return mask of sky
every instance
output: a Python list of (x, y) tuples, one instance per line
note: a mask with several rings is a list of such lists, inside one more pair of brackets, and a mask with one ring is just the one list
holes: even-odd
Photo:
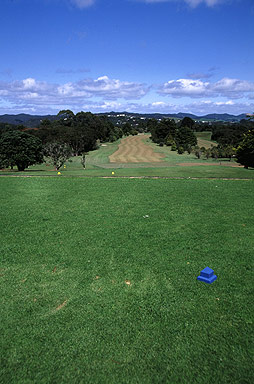
[(201, 115), (212, 113), (229, 113), (235, 115), (254, 112), (254, 0), (0, 0), (0, 114), (55, 114), (64, 109), (70, 109), (75, 113), (82, 111), (100, 112), (121, 111), (144, 113), (172, 113), (185, 112)]

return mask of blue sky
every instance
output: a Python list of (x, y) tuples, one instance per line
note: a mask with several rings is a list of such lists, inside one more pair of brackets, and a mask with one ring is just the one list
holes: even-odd
[(0, 45), (1, 49), (0, 70), (0, 114), (9, 113), (53, 114), (64, 108), (76, 111), (104, 112), (114, 111), (176, 113), (181, 111), (200, 115), (208, 113), (252, 113), (254, 109), (254, 0), (0, 0)]

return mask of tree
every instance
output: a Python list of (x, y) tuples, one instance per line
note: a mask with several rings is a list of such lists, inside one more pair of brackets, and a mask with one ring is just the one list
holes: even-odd
[(211, 154), (212, 158), (215, 158), (217, 160), (219, 156), (219, 151), (217, 146), (212, 146), (211, 149)]
[(12, 131), (6, 133), (1, 136), (0, 141), (0, 160), (1, 166), (7, 167), (16, 165), (19, 171), (23, 171), (30, 165), (43, 162), (42, 145), (41, 140), (27, 133), (18, 131)]
[(187, 116), (185, 117), (181, 120), (180, 126), (183, 127), (187, 127), (193, 129), (195, 124), (195, 121), (189, 117)]
[(250, 167), (254, 167), (254, 127), (248, 131), (244, 136), (243, 140), (238, 147), (237, 150), (236, 154), (237, 162), (243, 165), (247, 170), (249, 166)]
[(88, 153), (87, 152), (83, 152), (81, 158), (81, 163), (84, 169), (86, 168), (86, 156)]
[(208, 158), (209, 160), (209, 156), (210, 158), (212, 153), (211, 152), (211, 148), (206, 148), (204, 153), (207, 160)]
[(58, 112), (57, 116), (59, 116), (59, 117), (64, 119), (73, 118), (75, 116), (73, 112), (70, 110), (62, 110)]
[(184, 148), (181, 146), (179, 146), (178, 149), (178, 154), (183, 154), (184, 152)]
[(178, 128), (177, 132), (176, 130), (175, 140), (178, 146), (181, 146), (185, 149), (183, 150), (187, 150), (188, 146), (196, 146), (197, 144), (197, 139), (195, 135), (191, 129), (187, 127), (183, 126), (183, 127)]
[(173, 120), (168, 119), (164, 119), (161, 121), (151, 126), (151, 133), (152, 141), (156, 143), (160, 143), (161, 142), (166, 143), (167, 139), (170, 134), (173, 138), (175, 136), (176, 126), (175, 121)]
[(34, 131), (34, 135), (40, 138), (44, 144), (57, 142), (60, 143), (66, 143), (71, 147), (74, 155), (82, 155), (83, 152), (87, 152), (96, 149), (96, 144), (97, 140), (104, 142), (110, 140), (114, 141), (123, 135), (121, 127), (114, 126), (106, 116), (97, 116), (89, 112), (80, 112), (75, 115), (71, 110), (63, 110), (58, 113), (58, 119), (54, 121), (44, 120), (41, 124), (38, 130)]
[(197, 158), (200, 159), (200, 158), (202, 154), (202, 152), (199, 146), (196, 146), (194, 150), (194, 153)]
[(125, 122), (122, 126), (122, 130), (124, 135), (127, 135), (131, 133), (132, 129), (131, 125), (128, 121), (126, 124)]
[(53, 142), (52, 143), (48, 143), (44, 146), (43, 153), (45, 157), (50, 158), (51, 161), (57, 170), (59, 170), (64, 163), (71, 157), (72, 153), (72, 151), (69, 145), (65, 143)]
[(224, 157), (229, 158), (229, 161), (231, 161), (232, 157), (235, 156), (236, 152), (236, 149), (231, 145), (227, 145), (227, 146), (223, 148), (223, 153)]
[(177, 146), (174, 140), (171, 145), (171, 151), (176, 151), (177, 150)]

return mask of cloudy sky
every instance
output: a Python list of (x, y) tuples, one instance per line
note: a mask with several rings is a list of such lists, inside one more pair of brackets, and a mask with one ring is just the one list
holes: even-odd
[(115, 111), (172, 113), (179, 112), (188, 112), (200, 115), (213, 112), (238, 114), (254, 112), (254, 0), (0, 0), (0, 114), (9, 113), (53, 114), (62, 109), (70, 109), (76, 112), (80, 111), (103, 112)]

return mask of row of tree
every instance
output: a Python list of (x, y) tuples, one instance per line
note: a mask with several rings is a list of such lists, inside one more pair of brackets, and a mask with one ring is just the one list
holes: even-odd
[(38, 129), (34, 130), (30, 130), (27, 132), (37, 137), (42, 141), (43, 145), (56, 142), (68, 144), (75, 155), (80, 155), (83, 153), (97, 148), (98, 139), (101, 142), (114, 141), (123, 136), (123, 133), (121, 129), (115, 126), (104, 116), (98, 116), (91, 113), (80, 112), (75, 115), (71, 110), (63, 110), (58, 113), (59, 119), (55, 121), (45, 120), (42, 121)]
[(166, 119), (159, 121), (151, 119), (147, 124), (151, 133), (151, 137), (152, 141), (161, 145), (167, 144), (166, 145), (171, 146), (171, 150), (176, 150), (180, 155), (186, 151), (189, 153), (193, 152), (198, 159), (203, 155), (208, 159), (209, 157), (216, 158), (229, 158), (236, 157), (238, 162), (246, 167), (254, 167), (254, 144), (253, 140), (254, 130), (254, 119), (251, 115), (248, 120), (243, 120), (239, 123), (216, 123), (210, 124), (209, 129), (212, 132), (211, 139), (219, 144), (210, 148), (198, 147), (197, 144), (197, 139), (194, 132), (197, 125), (196, 125), (195, 121), (188, 117), (186, 117), (177, 124), (174, 120)]
[(29, 129), (22, 125), (18, 126), (7, 124), (0, 124), (0, 168), (7, 168), (16, 165), (19, 171), (22, 171), (30, 165), (43, 162), (45, 158), (49, 158), (57, 170), (64, 164), (64, 162), (72, 156), (80, 155), (82, 159), (82, 164), (85, 168), (85, 154), (90, 151), (98, 148), (100, 142), (112, 142), (120, 138), (124, 135), (137, 134), (138, 132), (133, 130), (133, 128), (127, 124), (122, 127), (115, 126), (103, 115), (98, 116), (91, 113), (80, 112), (75, 115), (71, 110), (63, 110), (58, 113), (58, 120), (52, 121), (47, 119), (43, 120), (38, 128), (33, 129)]
[(168, 119), (164, 119), (160, 121), (155, 120), (151, 120), (149, 129), (151, 133), (151, 137), (152, 141), (161, 145), (165, 144), (172, 147), (173, 150), (179, 150), (187, 151), (191, 147), (197, 145), (197, 139), (194, 133), (192, 128), (192, 124), (193, 120), (189, 118), (184, 118), (180, 124), (176, 124), (174, 120)]
[[(22, 126), (0, 125), (0, 168), (17, 166), (19, 170), (23, 170), (30, 165), (43, 162), (44, 157), (50, 158), (58, 170), (71, 155), (82, 155), (82, 165), (85, 166), (85, 153), (98, 147), (99, 142), (116, 140), (124, 135), (137, 134), (128, 123), (119, 127), (113, 125), (104, 115), (97, 116), (90, 113), (81, 112), (76, 114), (69, 110), (59, 111), (58, 120), (54, 121), (44, 120), (37, 129), (26, 129)], [(172, 150), (177, 150), (179, 154), (188, 151), (188, 153), (194, 152), (199, 159), (203, 155), (207, 158), (229, 157), (236, 156), (238, 162), (247, 167), (254, 167), (254, 121), (253, 117), (238, 124), (220, 125), (213, 126), (212, 138), (218, 142), (218, 146), (208, 149), (197, 147), (197, 139), (194, 132), (195, 122), (186, 116), (179, 124), (169, 119), (160, 120), (148, 119), (146, 123), (146, 130), (151, 132), (151, 139), (160, 145), (170, 145)]]

